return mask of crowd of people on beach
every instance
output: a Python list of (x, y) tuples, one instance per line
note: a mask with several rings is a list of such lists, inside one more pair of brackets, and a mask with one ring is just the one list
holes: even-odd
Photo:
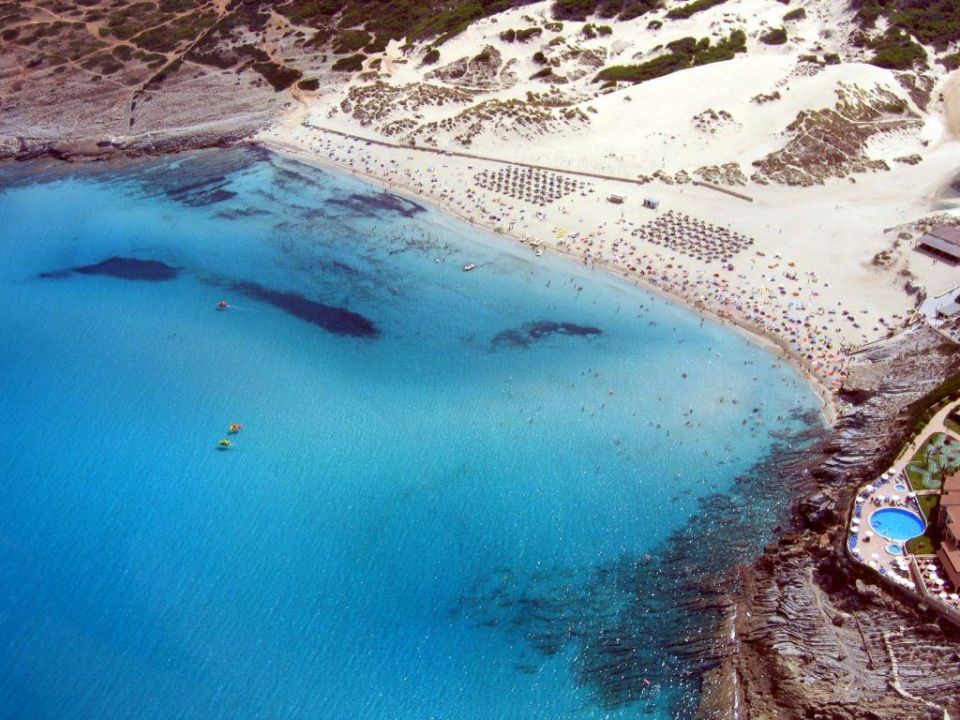
[[(773, 340), (828, 390), (836, 394), (844, 379), (847, 354), (854, 347), (890, 332), (905, 319), (878, 317), (865, 308), (853, 309), (838, 302), (832, 306), (821, 297), (821, 288), (830, 287), (811, 272), (801, 272), (779, 254), (769, 257), (759, 249), (763, 243), (729, 229), (668, 209), (650, 224), (630, 220), (622, 206), (609, 205), (599, 193), (583, 197), (586, 184), (571, 179), (555, 181), (528, 168), (510, 166), (498, 169), (439, 156), (415, 157), (415, 149), (384, 149), (358, 140), (303, 127), (295, 137), (297, 146), (334, 165), (376, 179), (389, 187), (407, 190), (430, 199), (468, 221), (573, 255), (586, 266), (611, 269), (638, 282), (646, 283), (686, 302), (702, 313), (707, 313)], [(590, 219), (583, 203), (606, 205)], [(737, 267), (749, 264), (751, 280)], [(657, 228), (658, 238), (650, 237), (650, 228)], [(763, 284), (755, 282), (759, 270)], [(540, 202), (549, 196), (551, 204)], [(611, 221), (611, 212), (620, 214)]]

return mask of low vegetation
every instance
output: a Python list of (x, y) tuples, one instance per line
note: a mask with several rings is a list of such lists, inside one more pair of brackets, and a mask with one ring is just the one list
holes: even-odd
[(362, 70), (366, 56), (360, 53), (338, 59), (332, 66), (331, 69), (336, 72), (356, 72)]
[(882, 36), (865, 39), (864, 44), (874, 52), (868, 62), (879, 67), (897, 70), (905, 70), (917, 67), (925, 67), (927, 63), (927, 53), (924, 48), (901, 30), (891, 27)]
[(770, 45), (781, 45), (787, 43), (787, 34), (785, 28), (781, 27), (782, 28), (775, 28), (760, 36), (760, 41), (765, 44)]
[(672, 9), (667, 13), (667, 17), (671, 19), (686, 19), (698, 13), (724, 3), (727, 0), (693, 0), (693, 1)]
[(619, 82), (639, 83), (660, 77), (691, 67), (729, 60), (739, 53), (746, 52), (746, 34), (741, 30), (735, 30), (729, 35), (714, 46), (709, 38), (696, 39), (691, 37), (684, 38), (667, 44), (668, 53), (636, 65), (613, 66), (603, 70), (594, 78), (594, 82), (603, 82), (609, 85)]
[(513, 29), (509, 29), (499, 34), (500, 39), (508, 43), (517, 42), (527, 42), (532, 39), (541, 35), (543, 31), (542, 28), (536, 26), (517, 30)]
[(555, 0), (553, 7), (554, 18), (583, 21), (590, 16), (595, 16), (603, 18), (619, 18), (623, 20), (633, 19), (663, 6), (663, 0)]
[(945, 51), (960, 42), (960, 3), (954, 0), (855, 0), (854, 4), (857, 9), (856, 21), (864, 29), (875, 29), (878, 19), (884, 18), (890, 27), (915, 38), (924, 45), (931, 45), (939, 51)]

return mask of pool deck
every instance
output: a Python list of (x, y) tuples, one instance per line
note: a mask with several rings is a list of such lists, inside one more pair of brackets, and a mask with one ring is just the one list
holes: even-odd
[[(912, 442), (905, 447), (892, 466), (878, 478), (860, 488), (848, 525), (846, 548), (851, 557), (878, 573), (890, 582), (916, 595), (919, 601), (931, 601), (934, 607), (951, 613), (960, 613), (960, 589), (950, 586), (935, 556), (920, 556), (909, 554), (906, 549), (906, 542), (888, 538), (875, 532), (870, 522), (873, 515), (883, 509), (896, 508), (910, 511), (925, 519), (917, 498), (924, 495), (938, 494), (939, 490), (912, 490), (904, 469), (932, 434), (943, 433), (960, 443), (960, 437), (945, 425), (947, 415), (960, 405), (959, 400), (943, 407)], [(890, 553), (886, 547), (892, 543), (903, 547), (902, 555)]]

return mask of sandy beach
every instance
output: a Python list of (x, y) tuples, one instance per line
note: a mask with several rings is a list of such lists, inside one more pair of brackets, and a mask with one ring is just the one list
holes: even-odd
[[(632, 281), (660, 291), (719, 322), (733, 324), (796, 365), (811, 380), (823, 399), (825, 416), (831, 424), (842, 410), (836, 395), (844, 379), (846, 359), (859, 348), (900, 329), (912, 318), (914, 300), (903, 290), (902, 267), (882, 268), (871, 266), (870, 258), (889, 244), (882, 229), (924, 216), (923, 200), (894, 206), (887, 199), (913, 179), (866, 176), (857, 188), (846, 183), (816, 188), (749, 187), (753, 203), (701, 186), (651, 184), (648, 188), (586, 177), (578, 190), (546, 202), (512, 197), (478, 185), (478, 177), (491, 177), (510, 165), (369, 143), (320, 129), (305, 119), (305, 108), (257, 138), (263, 145), (298, 158), (360, 175), (394, 191), (405, 192), (427, 201), (472, 223), (541, 248), (561, 252), (586, 265), (616, 272)], [(749, 237), (751, 242), (723, 262), (714, 257), (695, 257), (679, 248), (648, 241), (644, 229), (667, 213), (681, 223), (704, 223)], [(908, 251), (913, 273), (920, 269), (939, 290), (954, 280), (945, 263)], [(943, 169), (934, 183), (927, 179), (930, 194), (960, 158), (960, 146), (953, 145), (940, 161)], [(655, 196), (661, 205), (656, 211), (642, 206), (644, 195)], [(847, 206), (856, 194), (859, 209), (852, 213)], [(608, 196), (623, 195), (623, 205), (610, 202)]]

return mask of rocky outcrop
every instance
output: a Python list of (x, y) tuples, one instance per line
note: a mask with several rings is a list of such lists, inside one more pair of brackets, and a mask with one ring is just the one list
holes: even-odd
[(424, 79), (437, 81), (456, 86), (480, 89), (495, 89), (501, 87), (501, 79), (500, 72), (502, 64), (502, 54), (494, 47), (488, 45), (476, 55), (470, 58), (464, 57), (428, 73)]
[(214, 147), (230, 147), (243, 142), (262, 128), (263, 124), (251, 123), (237, 123), (232, 120), (220, 125), (182, 128), (178, 131), (157, 132), (131, 136), (112, 136), (99, 139), (76, 138), (53, 139), (30, 137), (0, 138), (0, 160), (11, 160), (24, 161), (43, 157), (69, 162), (99, 161), (125, 157), (136, 157), (168, 154)]
[(769, 181), (794, 186), (809, 186), (822, 183), (829, 178), (845, 178), (855, 174), (889, 170), (886, 161), (869, 157), (867, 150), (868, 140), (881, 133), (918, 131), (923, 123), (911, 113), (907, 103), (889, 90), (878, 86), (870, 91), (840, 83), (837, 89), (838, 100), (834, 108), (801, 111), (784, 132), (791, 138), (785, 147), (753, 162), (757, 170), (752, 179), (761, 183)]
[[(910, 430), (909, 406), (946, 377), (960, 371), (959, 349), (926, 325), (918, 325), (857, 355), (844, 387), (844, 398), (853, 404), (819, 454), (794, 469), (797, 477), (806, 477), (806, 489), (793, 507), (792, 529), (766, 550), (758, 562), (742, 572), (737, 616), (738, 648), (724, 663), (728, 675), (737, 679), (741, 718), (819, 718), (823, 720), (846, 720), (944, 717), (939, 705), (955, 717), (960, 713), (960, 631), (919, 607), (911, 598), (877, 585), (877, 576), (849, 562), (843, 548), (845, 520), (859, 484), (886, 466)], [(896, 675), (903, 693), (893, 690), (894, 670), (891, 657), (896, 660)]]
[(738, 163), (734, 162), (729, 162), (720, 166), (714, 165), (701, 167), (692, 172), (703, 181), (720, 185), (733, 185), (742, 186), (747, 184), (747, 177), (742, 171)]

